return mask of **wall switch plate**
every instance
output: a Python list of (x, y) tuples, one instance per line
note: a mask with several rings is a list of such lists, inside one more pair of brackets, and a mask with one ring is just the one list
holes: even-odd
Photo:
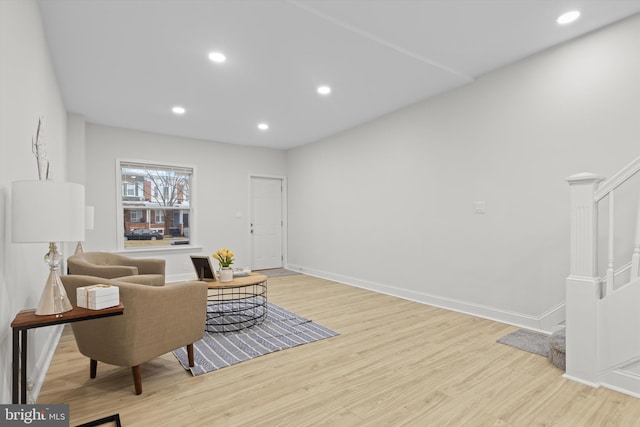
[(487, 213), (486, 212), (486, 202), (484, 201), (478, 201), (474, 202), (474, 213), (481, 214)]

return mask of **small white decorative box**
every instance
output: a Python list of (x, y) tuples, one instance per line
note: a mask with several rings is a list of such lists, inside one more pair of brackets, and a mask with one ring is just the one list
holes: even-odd
[(78, 307), (86, 308), (94, 310), (98, 310), (119, 305), (119, 288), (116, 286), (101, 284), (90, 286), (77, 288), (77, 295), (76, 293)]

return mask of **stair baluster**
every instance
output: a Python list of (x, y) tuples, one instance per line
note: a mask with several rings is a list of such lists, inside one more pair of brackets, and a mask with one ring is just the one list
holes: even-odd
[(614, 287), (614, 216), (615, 212), (614, 205), (615, 205), (614, 190), (609, 193), (609, 219), (608, 242), (608, 259), (606, 277), (606, 288), (604, 296), (611, 295), (613, 291)]

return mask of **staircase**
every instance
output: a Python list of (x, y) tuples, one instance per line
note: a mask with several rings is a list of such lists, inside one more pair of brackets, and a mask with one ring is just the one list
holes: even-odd
[[(640, 192), (629, 179), (640, 171), (640, 156), (608, 180), (591, 173), (581, 173), (568, 178), (571, 190), (571, 251), (570, 274), (566, 281), (566, 378), (596, 387), (603, 386), (640, 398), (640, 204), (637, 210), (634, 224), (619, 221), (637, 206)], [(552, 339), (552, 347), (557, 345), (551, 362), (561, 364), (562, 354), (561, 331)], [(598, 215), (606, 216), (606, 224), (599, 224)], [(606, 250), (599, 251), (599, 243), (605, 243)], [(620, 203), (616, 199), (616, 193), (621, 194)], [(626, 257), (621, 263), (615, 258)]]
[(548, 358), (551, 364), (564, 371), (566, 370), (566, 327), (562, 324), (552, 333), (549, 339), (549, 349)]

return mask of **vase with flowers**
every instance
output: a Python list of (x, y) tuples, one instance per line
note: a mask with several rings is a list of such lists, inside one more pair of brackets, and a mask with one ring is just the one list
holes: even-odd
[(228, 248), (224, 248), (217, 251), (218, 252), (213, 253), (213, 257), (218, 261), (220, 269), (219, 270), (219, 278), (221, 282), (229, 282), (233, 280), (233, 271), (230, 266), (234, 261), (234, 255)]

